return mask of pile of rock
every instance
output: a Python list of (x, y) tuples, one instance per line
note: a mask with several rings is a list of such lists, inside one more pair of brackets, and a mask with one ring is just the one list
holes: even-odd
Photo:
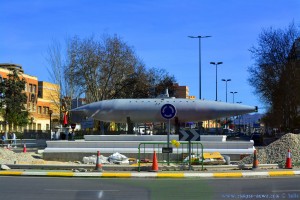
[(9, 149), (5, 148), (0, 148), (0, 164), (44, 164), (44, 160), (42, 160), (39, 156), (34, 153), (30, 152), (25, 153), (21, 152), (22, 153), (16, 153)]
[[(299, 162), (300, 160), (300, 153), (299, 149), (300, 143), (300, 134), (295, 134), (289, 133), (284, 135), (279, 139), (265, 147), (257, 151), (257, 158), (259, 162), (259, 163), (266, 164), (281, 164), (285, 162), (288, 151), (289, 150), (291, 151), (292, 159), (293, 162)], [(251, 155), (246, 157), (239, 162), (239, 164), (249, 164), (253, 163), (253, 155)]]

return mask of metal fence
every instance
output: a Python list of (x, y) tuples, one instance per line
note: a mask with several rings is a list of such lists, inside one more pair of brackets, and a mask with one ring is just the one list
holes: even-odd
[[(203, 147), (202, 143), (198, 142), (180, 142), (180, 146), (179, 147), (175, 147), (171, 148), (173, 149), (172, 153), (165, 153), (163, 152), (163, 148), (172, 147), (172, 143), (163, 142), (143, 142), (145, 143), (140, 143), (138, 149), (138, 171), (140, 171), (141, 163), (146, 161), (152, 163), (154, 162), (149, 159), (149, 153), (153, 153), (154, 152), (154, 150), (157, 155), (157, 162), (160, 163), (166, 163), (166, 159), (170, 158), (170, 163), (182, 164), (190, 164), (183, 161), (189, 156), (189, 145), (191, 145), (191, 154), (194, 155), (194, 159), (189, 159), (188, 162), (199, 165), (200, 163), (202, 166), (202, 171), (203, 169)], [(151, 151), (148, 150), (150, 149)]]

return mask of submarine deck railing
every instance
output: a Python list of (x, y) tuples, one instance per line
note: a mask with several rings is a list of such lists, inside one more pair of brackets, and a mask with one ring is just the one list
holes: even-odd
[[(169, 146), (169, 147), (174, 148), (173, 149), (172, 153), (165, 153), (162, 152), (162, 148), (168, 147), (168, 143), (166, 142), (144, 142), (139, 144), (138, 149), (138, 172), (140, 172), (141, 164), (141, 159), (146, 158), (146, 146), (148, 149), (151, 145), (153, 149), (153, 153), (155, 151), (157, 155), (158, 161), (156, 162), (161, 163), (166, 163), (164, 160), (168, 155), (169, 154), (171, 158), (174, 158), (168, 163), (185, 164), (184, 159), (189, 156), (189, 143), (191, 146), (191, 154), (199, 157), (197, 158), (192, 161), (192, 155), (187, 164), (191, 164), (193, 161), (193, 164), (201, 164), (201, 170), (203, 171), (204, 156), (203, 155), (203, 144), (197, 141), (186, 142), (184, 141), (180, 141), (180, 143), (179, 147), (175, 147), (170, 141)], [(143, 155), (143, 158), (141, 158), (141, 155)], [(142, 153), (141, 151), (142, 148)]]

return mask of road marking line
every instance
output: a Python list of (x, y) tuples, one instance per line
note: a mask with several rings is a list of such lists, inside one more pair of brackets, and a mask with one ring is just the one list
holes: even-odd
[(119, 177), (126, 178), (131, 177), (131, 173), (102, 173), (102, 176), (100, 177)]
[(186, 173), (185, 172), (184, 177), (189, 178), (197, 177), (198, 179), (199, 177), (202, 178), (200, 177), (204, 178), (208, 178), (213, 177), (213, 173)]
[(104, 192), (102, 191), (109, 192), (117, 192), (121, 190), (81, 190), (65, 189), (51, 189), (47, 188), (43, 190), (50, 191), (59, 191), (74, 192)]
[(272, 190), (272, 192), (281, 192), (279, 193), (284, 192), (300, 192), (300, 190)]
[(157, 173), (150, 173), (144, 172), (146, 173), (140, 172), (138, 173), (132, 173), (131, 176), (134, 177), (138, 177), (143, 178), (152, 177), (150, 178), (154, 177), (153, 178), (157, 177)]
[(269, 173), (267, 172), (242, 172), (243, 176), (243, 177), (247, 177), (260, 176), (269, 177)]
[(241, 172), (239, 173), (213, 173), (213, 177), (218, 178), (227, 178), (225, 177), (232, 178), (230, 177), (234, 178), (239, 177), (243, 177), (242, 173)]
[(23, 173), (24, 172), (14, 171), (2, 171), (4, 172), (0, 171), (0, 175), (22, 175)]
[(22, 175), (29, 176), (46, 176), (47, 174), (47, 172), (26, 172), (26, 171), (22, 173)]
[(292, 171), (270, 171), (272, 172), (268, 172), (270, 176), (293, 176), (296, 174)]
[(69, 177), (70, 176), (74, 176), (74, 173), (72, 172), (47, 172), (47, 176), (64, 176)]
[(82, 173), (78, 172), (80, 173), (74, 173), (74, 177), (101, 177), (102, 175), (102, 173), (87, 172)]
[(184, 178), (184, 173), (157, 173), (157, 177), (160, 178)]
[(300, 171), (294, 171), (295, 175), (300, 175)]

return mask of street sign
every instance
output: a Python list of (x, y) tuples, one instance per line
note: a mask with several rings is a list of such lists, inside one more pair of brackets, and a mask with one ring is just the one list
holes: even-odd
[(161, 113), (162, 117), (164, 117), (166, 119), (172, 119), (176, 114), (176, 108), (171, 104), (164, 104), (161, 108)]
[(162, 153), (172, 153), (173, 152), (173, 148), (169, 147), (162, 147)]
[(179, 140), (182, 141), (200, 141), (200, 134), (194, 130), (192, 129), (190, 130), (179, 130)]
[[(170, 126), (170, 121), (174, 116), (175, 118), (176, 112), (176, 108), (171, 104), (164, 104), (161, 108), (161, 113), (162, 117), (168, 120), (169, 125), (169, 129), (167, 137), (167, 149), (165, 150), (167, 154), (167, 163), (169, 166), (170, 160), (169, 154), (172, 153), (172, 150), (169, 145), (170, 145), (170, 130), (171, 124)], [(171, 150), (171, 152), (169, 151)]]

